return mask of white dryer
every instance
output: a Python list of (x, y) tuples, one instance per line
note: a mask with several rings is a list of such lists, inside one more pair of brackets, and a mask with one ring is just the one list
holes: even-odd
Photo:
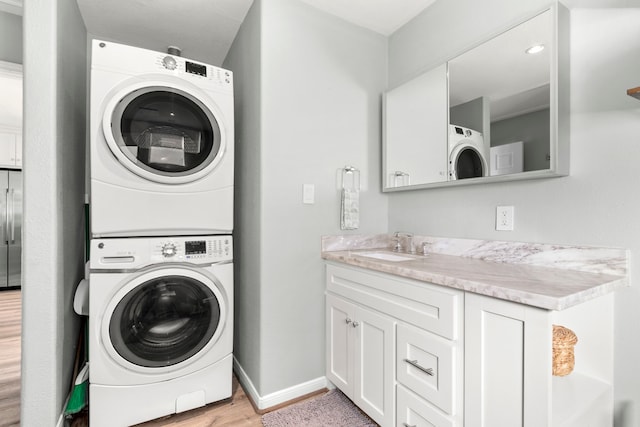
[(449, 180), (454, 180), (479, 177), (488, 176), (489, 170), (487, 159), (488, 149), (485, 145), (482, 133), (461, 126), (449, 125), (448, 149), (449, 157)]
[(95, 427), (106, 426), (110, 427), (127, 426), (202, 406), (208, 403), (228, 398), (232, 395), (233, 303), (233, 283), (232, 236), (161, 237), (92, 239), (89, 280), (89, 366), (90, 426)]
[(97, 237), (214, 234), (230, 233), (233, 228), (234, 138), (233, 81), (230, 71), (177, 56), (93, 39), (92, 48), (90, 102), (90, 169), (91, 235)]

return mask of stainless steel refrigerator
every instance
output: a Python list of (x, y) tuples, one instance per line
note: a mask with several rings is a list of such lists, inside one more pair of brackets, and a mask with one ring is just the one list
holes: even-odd
[(0, 170), (0, 289), (11, 287), (21, 286), (21, 262), (22, 240), (22, 172), (18, 170)]

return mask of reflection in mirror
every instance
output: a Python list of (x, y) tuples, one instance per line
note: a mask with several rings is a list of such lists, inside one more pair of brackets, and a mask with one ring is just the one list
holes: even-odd
[[(408, 82), (388, 91), (384, 96), (383, 174), (383, 192), (467, 184), (564, 176), (569, 172), (569, 12), (561, 3), (555, 3), (552, 7), (517, 25)], [(540, 46), (537, 53), (526, 51), (533, 46)]]
[(441, 182), (447, 180), (446, 148), (445, 144), (447, 129), (446, 125), (447, 115), (447, 90), (446, 67), (444, 64), (387, 93), (384, 98), (385, 108), (385, 141), (393, 143), (385, 145), (383, 154), (385, 167), (385, 187), (400, 187), (429, 182)]
[[(495, 175), (550, 169), (550, 63), (552, 47), (552, 11), (547, 11), (449, 61), (449, 113), (451, 126), (449, 136), (450, 157), (449, 172), (450, 180)], [(469, 171), (468, 158), (473, 158), (479, 165), (475, 170)]]

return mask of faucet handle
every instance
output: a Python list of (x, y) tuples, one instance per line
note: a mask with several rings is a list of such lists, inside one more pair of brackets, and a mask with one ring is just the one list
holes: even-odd
[(402, 248), (400, 241), (400, 237), (397, 232), (394, 236), (395, 242), (395, 244), (393, 250), (396, 252), (400, 252)]
[(422, 254), (424, 255), (428, 255), (428, 246), (429, 246), (428, 242), (423, 242), (421, 246), (422, 246)]

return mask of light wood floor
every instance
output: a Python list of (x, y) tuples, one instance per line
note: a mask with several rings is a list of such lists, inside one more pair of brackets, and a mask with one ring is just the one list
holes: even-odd
[(212, 404), (180, 414), (176, 414), (138, 425), (138, 427), (207, 427), (211, 426), (222, 427), (248, 427), (257, 426), (262, 427), (261, 416), (254, 409), (250, 401), (234, 375), (233, 382), (233, 394), (231, 399), (217, 403)]
[(20, 369), (21, 335), (21, 290), (0, 291), (0, 427), (19, 426), (20, 422)]

